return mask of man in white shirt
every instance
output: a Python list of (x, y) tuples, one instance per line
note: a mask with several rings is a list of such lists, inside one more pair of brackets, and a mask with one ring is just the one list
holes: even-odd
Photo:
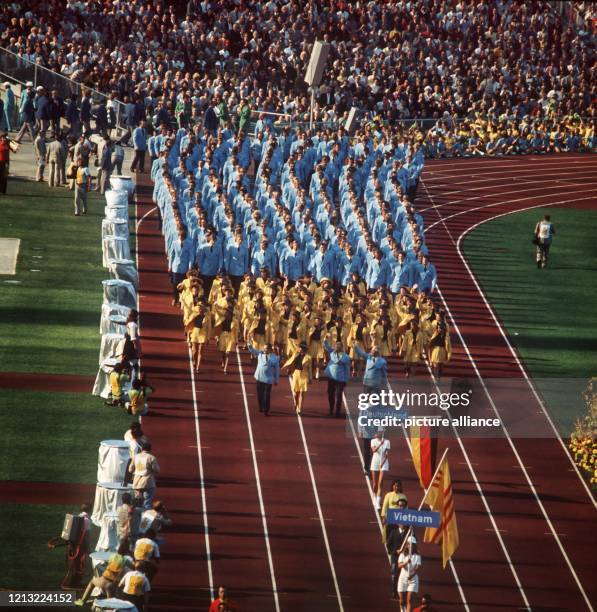
[(546, 267), (550, 248), (555, 231), (555, 227), (550, 220), (550, 215), (545, 215), (543, 219), (536, 224), (534, 236), (535, 236), (534, 242), (537, 247), (537, 251), (536, 255), (537, 265), (539, 269)]
[(139, 611), (142, 612), (148, 604), (148, 599), (151, 588), (150, 582), (144, 572), (144, 568), (145, 564), (141, 561), (135, 561), (134, 570), (128, 572), (124, 575), (119, 584), (123, 593), (122, 598), (134, 604)]

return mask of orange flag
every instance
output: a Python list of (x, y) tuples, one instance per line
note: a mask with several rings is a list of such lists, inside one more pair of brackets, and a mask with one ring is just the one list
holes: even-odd
[(432, 510), (441, 513), (440, 528), (426, 528), (424, 536), (424, 542), (442, 544), (442, 551), (443, 567), (445, 568), (448, 561), (459, 547), (459, 538), (455, 512), (451, 478), (447, 458), (442, 463), (425, 498), (424, 503), (428, 504)]

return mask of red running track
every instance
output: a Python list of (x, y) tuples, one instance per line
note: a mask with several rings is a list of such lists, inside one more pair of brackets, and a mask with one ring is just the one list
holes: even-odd
[[(213, 348), (193, 383), (178, 310), (171, 308), (163, 242), (147, 190), (141, 192), (138, 206), (141, 325), (144, 342), (143, 367), (157, 387), (150, 416), (143, 420), (163, 469), (158, 490), (176, 522), (163, 549), (164, 560), (156, 581), (151, 610), (207, 609), (211, 588), (222, 582), (229, 585), (242, 610), (364, 610), (398, 608), (389, 598), (389, 569), (356, 443), (343, 422), (326, 418), (325, 382), (312, 384), (301, 421), (291, 411), (288, 384), (283, 380), (273, 393), (272, 415), (266, 419), (256, 411), (252, 374), (247, 357), (240, 353), (244, 390), (237, 361), (232, 360), (228, 377), (222, 375)], [(441, 570), (438, 548), (423, 544), (422, 590), (432, 592), (440, 610), (540, 609), (554, 610), (586, 610), (597, 595), (591, 576), (595, 507), (558, 440), (472, 440), (447, 440), (461, 541), (452, 569)], [(501, 376), (520, 378), (520, 389), (525, 389), (523, 374), (457, 251), (458, 236), (473, 225), (494, 215), (546, 203), (573, 200), (565, 205), (595, 205), (597, 160), (587, 155), (514, 159), (441, 161), (427, 164), (417, 206), (424, 211), (429, 247), (440, 277), (440, 288), (463, 339), (454, 338), (454, 360), (446, 374), (474, 379)], [(400, 476), (413, 507), (421, 496), (404, 439), (393, 439), (391, 476)], [(521, 401), (537, 404), (538, 427), (549, 427), (528, 384)], [(506, 422), (511, 406), (492, 399)]]

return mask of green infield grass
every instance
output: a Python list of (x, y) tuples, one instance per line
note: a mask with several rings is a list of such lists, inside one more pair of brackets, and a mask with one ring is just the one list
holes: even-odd
[(0, 371), (13, 371), (92, 375), (96, 373), (99, 348), (99, 325), (102, 296), (101, 280), (109, 278), (109, 272), (101, 266), (101, 220), (104, 215), (104, 198), (95, 193), (89, 194), (89, 215), (76, 217), (73, 213), (73, 192), (63, 188), (50, 188), (44, 183), (9, 180), (9, 194), (1, 198), (2, 220), (0, 227), (0, 237), (13, 237), (21, 239), (16, 276), (0, 275)]
[(99, 442), (105, 439), (121, 439), (133, 419), (121, 408), (104, 406), (102, 399), (90, 395), (70, 393), (50, 393), (19, 390), (0, 389), (0, 405), (2, 409), (2, 425), (0, 432), (0, 480), (56, 482), (95, 484), (96, 479)]
[[(482, 224), (464, 239), (464, 253), (485, 293), (545, 399), (562, 433), (567, 437), (584, 405), (579, 397), (559, 397), (555, 391), (558, 385), (546, 379), (578, 379), (571, 387), (581, 389), (585, 380), (597, 374), (597, 244), (594, 233), (597, 222), (597, 211), (564, 207), (548, 207), (511, 214)], [(536, 267), (535, 248), (531, 243), (535, 223), (545, 214), (550, 214), (556, 230), (547, 268), (540, 270)]]

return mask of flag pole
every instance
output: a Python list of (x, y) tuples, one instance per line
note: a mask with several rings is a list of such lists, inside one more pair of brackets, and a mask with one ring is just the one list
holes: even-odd
[[(446, 448), (440, 460), (437, 464), (437, 466), (430, 483), (429, 487), (425, 490), (424, 495), (419, 505), (418, 510), (420, 511), (430, 490), (442, 464), (446, 458), (449, 448)], [(403, 542), (398, 552), (399, 555), (403, 550), (405, 546), (410, 540), (411, 534), (412, 536), (413, 526), (411, 525)]]
[(446, 448), (440, 460), (437, 464), (437, 466), (430, 483), (429, 487), (425, 490), (424, 495), (419, 505), (418, 510), (421, 510), (427, 496), (439, 471), (441, 466), (445, 459), (450, 448)]

